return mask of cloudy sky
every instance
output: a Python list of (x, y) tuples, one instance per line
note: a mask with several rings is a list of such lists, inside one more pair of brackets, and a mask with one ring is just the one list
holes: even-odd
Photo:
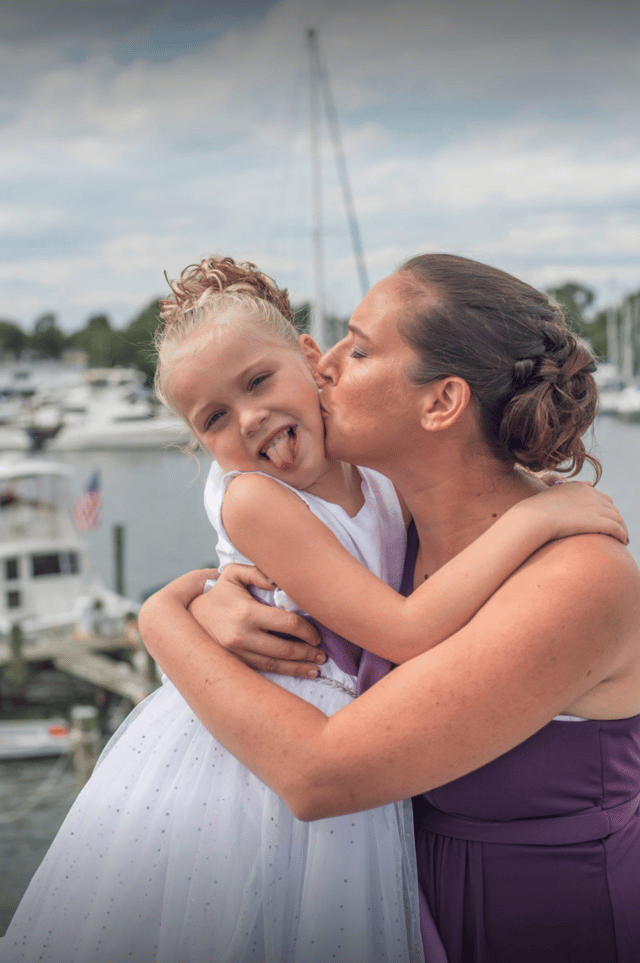
[[(447, 250), (496, 264), (542, 287), (573, 279), (592, 287), (603, 304), (640, 288), (640, 4), (632, 0), (173, 0), (0, 0), (0, 315), (30, 327), (40, 314), (54, 310), (63, 329), (74, 331), (95, 313), (106, 313), (120, 327), (164, 290), (163, 271), (174, 277), (185, 265), (211, 252), (252, 259), (288, 287), (297, 302), (314, 294), (307, 29), (316, 28), (336, 103), (370, 279), (376, 281), (409, 255), (424, 250)], [(347, 316), (361, 295), (329, 132), (323, 132), (324, 283), (328, 310)]]

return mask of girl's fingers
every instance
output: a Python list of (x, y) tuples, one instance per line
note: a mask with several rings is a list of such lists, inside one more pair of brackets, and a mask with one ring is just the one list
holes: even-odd
[[(326, 659), (325, 653), (314, 644), (308, 644), (292, 639), (284, 639), (267, 631), (257, 631), (244, 641), (242, 651), (235, 652), (249, 665), (256, 670), (299, 677), (314, 677), (318, 675), (318, 669)], [(305, 629), (301, 626), (301, 633)]]
[(264, 605), (259, 612), (253, 611), (254, 626), (258, 631), (262, 645), (266, 647), (267, 654), (278, 659), (291, 660), (303, 659), (307, 657), (307, 651), (310, 646), (316, 649), (321, 640), (318, 630), (306, 619), (296, 613), (273, 607)]
[[(289, 662), (282, 660), (276, 660), (260, 671), (264, 671), (292, 677), (317, 678), (321, 673), (321, 666), (311, 666), (305, 662)], [(272, 663), (275, 667), (269, 667)]]
[(625, 545), (629, 543), (628, 529), (622, 517), (616, 509), (608, 513), (601, 513), (596, 520), (597, 529), (602, 534), (609, 535), (617, 539)]
[(254, 654), (255, 668), (261, 671), (297, 677), (316, 678), (321, 672), (322, 664), (315, 659), (321, 655), (326, 662), (326, 656), (320, 650), (307, 647), (309, 656), (301, 660), (290, 660)]
[(231, 581), (246, 587), (252, 586), (267, 590), (273, 590), (275, 583), (271, 580), (260, 570), (254, 566), (233, 563), (225, 566), (221, 577), (227, 581)]

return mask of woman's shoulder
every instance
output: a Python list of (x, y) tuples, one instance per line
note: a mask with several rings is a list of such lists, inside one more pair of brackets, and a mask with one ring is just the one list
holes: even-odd
[(604, 590), (613, 585), (619, 588), (628, 583), (630, 588), (640, 588), (640, 571), (629, 550), (614, 537), (592, 533), (572, 536), (554, 540), (543, 546), (532, 556), (530, 561), (538, 570), (545, 569), (563, 573), (566, 580), (601, 586)]
[(536, 552), (531, 557), (512, 578), (518, 587), (518, 591), (530, 589), (538, 598), (543, 597), (548, 607), (563, 607), (572, 614), (572, 620), (577, 624), (591, 621), (606, 622), (615, 619), (620, 625), (635, 626), (640, 625), (640, 571), (629, 550), (613, 537), (596, 534), (582, 534), (549, 542)]
[(629, 550), (613, 537), (591, 534), (571, 537), (552, 543), (540, 552), (550, 606), (564, 622), (563, 642), (580, 650), (591, 651), (593, 659), (591, 680), (594, 684), (575, 696), (563, 710), (575, 715), (598, 719), (619, 718), (636, 713), (640, 688), (640, 571)]
[(607, 638), (607, 649), (640, 634), (640, 572), (629, 551), (612, 537), (594, 534), (583, 534), (547, 542), (510, 576), (471, 620), (475, 627), (516, 634), (526, 647), (528, 638), (548, 637), (552, 648), (561, 637), (566, 645), (585, 646), (587, 637), (591, 639), (593, 648), (599, 648), (601, 638)]

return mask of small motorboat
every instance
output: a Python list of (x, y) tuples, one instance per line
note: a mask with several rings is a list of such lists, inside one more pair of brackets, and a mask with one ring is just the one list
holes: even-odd
[(70, 731), (67, 721), (63, 718), (43, 719), (0, 720), (0, 760), (68, 754), (71, 748)]

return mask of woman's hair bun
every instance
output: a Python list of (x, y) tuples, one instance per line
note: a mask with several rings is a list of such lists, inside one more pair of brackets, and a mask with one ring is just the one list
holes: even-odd
[(577, 473), (585, 461), (591, 462), (599, 478), (600, 464), (586, 451), (582, 438), (592, 424), (597, 411), (597, 394), (593, 377), (596, 366), (594, 357), (589, 348), (567, 328), (558, 328), (550, 338), (546, 331), (545, 341), (546, 352), (535, 358), (518, 359), (514, 364), (512, 380), (513, 394), (504, 407), (499, 433), (501, 444), (523, 465), (535, 471), (552, 469)]
[(417, 356), (410, 376), (417, 385), (454, 375), (462, 378), (469, 384), (485, 439), (496, 457), (537, 470), (553, 469), (576, 474), (587, 460), (600, 477), (600, 462), (586, 451), (582, 438), (592, 424), (597, 410), (597, 388), (594, 380), (595, 360), (588, 346), (568, 328), (561, 308), (548, 296), (515, 277), (493, 267), (456, 255), (428, 254), (410, 259), (398, 269), (406, 275), (413, 288), (410, 297), (411, 309), (400, 331)]
[(514, 362), (512, 378), (512, 385), (514, 390), (518, 390), (528, 384), (531, 380), (540, 363), (540, 356), (533, 358), (526, 358), (518, 359)]

